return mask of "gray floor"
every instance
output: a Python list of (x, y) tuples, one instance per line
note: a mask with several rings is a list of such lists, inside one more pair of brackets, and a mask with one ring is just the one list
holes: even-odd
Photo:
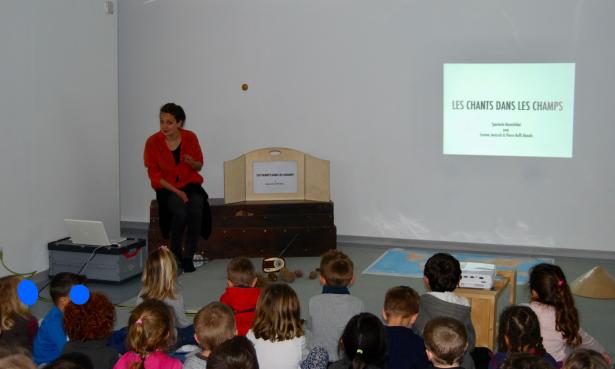
[[(368, 247), (356, 245), (346, 245), (339, 248), (348, 254), (355, 263), (356, 282), (351, 289), (351, 293), (359, 297), (365, 302), (367, 310), (379, 315), (381, 310), (385, 291), (392, 286), (401, 285), (409, 285), (421, 294), (425, 290), (421, 279), (412, 278), (365, 275), (360, 273), (387, 249), (382, 247)], [(188, 310), (197, 310), (206, 304), (219, 298), (225, 287), (227, 259), (212, 260), (198, 269), (195, 273), (180, 275), (179, 280)], [(615, 355), (615, 320), (612, 316), (615, 312), (615, 300), (598, 300), (576, 297), (575, 301), (580, 314), (582, 327), (609, 349), (611, 356)], [(303, 307), (307, 306), (308, 299), (322, 290), (318, 280), (310, 280), (306, 277), (310, 271), (318, 267), (319, 257), (304, 257), (302, 258), (287, 258), (287, 264), (292, 271), (298, 269), (304, 271), (305, 277), (296, 280), (292, 285), (299, 296)], [(138, 277), (119, 285), (91, 284), (91, 290), (100, 291), (108, 295), (114, 303), (132, 304), (141, 285)], [(570, 282), (596, 265), (600, 265), (615, 276), (615, 262), (584, 259), (556, 258), (555, 262), (563, 268)], [(126, 325), (130, 311), (130, 307), (117, 307), (116, 328)], [(517, 286), (517, 303), (528, 302), (529, 294), (526, 285)], [(50, 307), (49, 303), (36, 304), (33, 312), (41, 318)], [(507, 291), (499, 300), (498, 311), (503, 309), (508, 299)], [(253, 259), (255, 266), (260, 267), (261, 259)]]

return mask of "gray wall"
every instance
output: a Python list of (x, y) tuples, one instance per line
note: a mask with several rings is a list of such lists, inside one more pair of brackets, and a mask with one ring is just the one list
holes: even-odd
[[(0, 139), (0, 170), (2, 174), (0, 204), (0, 243), (6, 263), (12, 268), (22, 272), (47, 269), (48, 264), (47, 243), (67, 236), (62, 219), (71, 217), (103, 220), (110, 234), (119, 235), (119, 188), (117, 94), (117, 15), (105, 15), (104, 2), (91, 0), (11, 0), (2, 2), (0, 17), (0, 109), (2, 116)], [(0, 276), (8, 273), (0, 267)]]
[[(206, 188), (212, 197), (223, 197), (223, 163), (255, 148), (274, 146), (291, 147), (332, 161), (332, 191), (338, 232), (345, 235), (592, 250), (614, 251), (615, 179), (613, 168), (615, 125), (612, 118), (615, 54), (611, 39), (615, 32), (615, 1), (517, 1), (303, 0), (145, 1), (130, 0), (119, 3), (119, 87), (121, 220), (128, 222), (148, 222), (148, 203), (153, 197), (142, 163), (143, 141), (158, 128), (157, 110), (166, 100), (182, 104), (188, 113), (187, 126), (199, 135), (206, 156)], [(448, 62), (575, 62), (577, 76), (573, 159), (442, 156), (442, 64)], [(240, 91), (242, 82), (251, 85), (247, 92)]]

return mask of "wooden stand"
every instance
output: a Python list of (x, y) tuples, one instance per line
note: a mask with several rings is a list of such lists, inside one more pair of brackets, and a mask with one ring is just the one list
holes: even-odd
[(495, 348), (495, 341), (497, 333), (496, 327), (497, 317), (497, 301), (503, 290), (509, 285), (509, 304), (515, 304), (516, 298), (516, 270), (508, 271), (496, 271), (496, 274), (502, 278), (496, 281), (493, 290), (487, 290), (463, 288), (457, 288), (453, 293), (465, 297), (470, 301), (471, 307), (472, 322), (476, 333), (476, 347), (487, 347), (493, 351)]
[[(329, 201), (325, 202), (301, 200), (289, 201), (245, 201), (229, 204), (224, 204), (224, 199), (210, 197), (209, 201), (212, 214), (212, 233), (208, 240), (200, 240), (195, 253), (211, 258), (230, 258), (238, 256), (255, 257), (268, 257), (277, 256), (288, 246), (283, 256), (319, 256), (327, 250), (336, 248), (336, 228), (334, 224), (333, 203)], [(163, 239), (159, 229), (158, 208), (154, 199), (150, 207), (150, 220), (148, 238), (148, 248), (150, 252), (161, 244), (169, 244), (168, 240)]]

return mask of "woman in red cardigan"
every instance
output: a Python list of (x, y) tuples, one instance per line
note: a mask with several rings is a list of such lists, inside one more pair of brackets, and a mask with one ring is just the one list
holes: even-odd
[[(182, 107), (173, 103), (167, 103), (160, 108), (160, 130), (148, 138), (145, 144), (144, 161), (151, 184), (155, 191), (159, 209), (160, 225), (163, 237), (171, 239), (171, 249), (181, 262), (184, 272), (194, 272), (193, 257), (200, 235), (207, 239), (211, 231), (211, 216), (208, 201), (208, 195), (201, 186), (203, 182), (203, 178), (199, 173), (203, 166), (203, 156), (197, 136), (192, 132), (183, 128), (186, 117)], [(182, 255), (182, 246), (185, 230), (186, 242), (184, 253)]]

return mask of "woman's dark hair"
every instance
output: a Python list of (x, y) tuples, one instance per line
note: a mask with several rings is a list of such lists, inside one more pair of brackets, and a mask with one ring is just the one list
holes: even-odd
[(527, 306), (515, 305), (506, 308), (500, 315), (498, 337), (498, 352), (527, 352), (531, 349), (535, 355), (544, 355), (545, 351), (543, 347), (539, 321), (537, 316), (532, 309)]
[(235, 336), (221, 344), (213, 350), (207, 361), (207, 369), (259, 369), (257, 357), (253, 344), (245, 336)]
[(379, 318), (370, 313), (361, 313), (351, 318), (344, 330), (341, 339), (341, 345), (347, 358), (351, 360), (351, 366), (348, 368), (357, 369), (361, 369), (366, 368), (370, 365), (379, 367), (383, 367), (386, 361), (387, 346), (385, 328)]
[(555, 324), (556, 330), (560, 332), (568, 345), (575, 347), (582, 343), (582, 339), (579, 333), (580, 326), (579, 321), (578, 312), (574, 304), (574, 300), (564, 274), (559, 266), (545, 263), (541, 263), (534, 266), (530, 271), (529, 284), (530, 290), (535, 292), (533, 299), (538, 302), (555, 307)]
[(450, 292), (456, 289), (461, 279), (461, 269), (459, 261), (451, 255), (447, 253), (437, 253), (429, 258), (424, 267), (424, 276), (428, 278), (429, 286), (432, 291), (437, 292)]
[(183, 127), (185, 125), (186, 117), (185, 113), (182, 107), (179, 105), (170, 102), (163, 105), (160, 109), (160, 113), (167, 113), (173, 115), (173, 116), (178, 123), (181, 122), (181, 126)]

